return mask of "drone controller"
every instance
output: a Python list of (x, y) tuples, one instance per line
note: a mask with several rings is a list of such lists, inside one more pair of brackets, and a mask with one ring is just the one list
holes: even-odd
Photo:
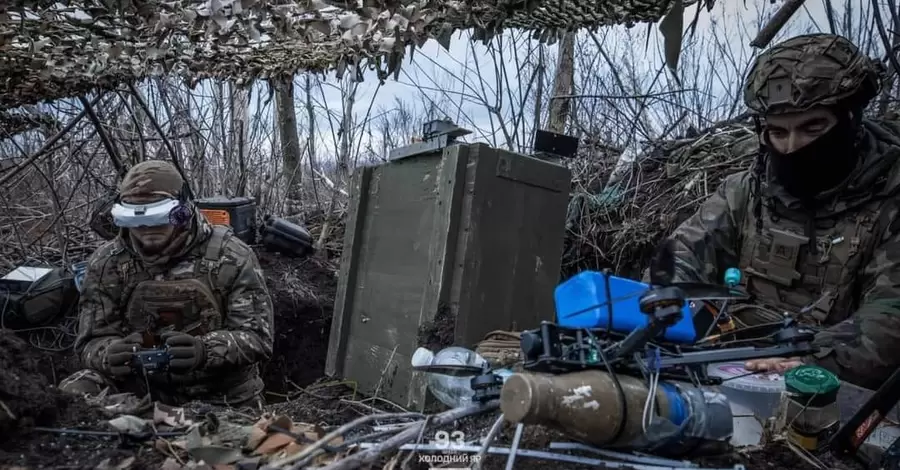
[(165, 371), (168, 367), (170, 359), (170, 355), (167, 348), (152, 348), (138, 351), (133, 355), (132, 365), (135, 369), (144, 371), (149, 374)]

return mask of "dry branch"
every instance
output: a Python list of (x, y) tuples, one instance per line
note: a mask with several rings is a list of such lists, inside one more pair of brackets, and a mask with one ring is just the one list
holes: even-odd
[[(53, 136), (46, 140), (39, 150), (38, 150), (22, 163), (6, 172), (0, 178), (0, 187), (27, 167), (31, 165), (49, 149), (53, 147), (56, 142), (67, 134), (84, 117), (87, 112), (87, 108), (85, 108), (77, 115), (62, 129)], [(95, 106), (100, 100), (103, 95), (99, 95), (89, 103)]]
[[(427, 424), (426, 420), (406, 428), (396, 435), (372, 447), (342, 459), (323, 468), (322, 470), (349, 470), (373, 463), (386, 453), (393, 451), (415, 439), (422, 433), (422, 428)], [(459, 419), (494, 410), (499, 408), (499, 401), (494, 400), (483, 405), (475, 405), (449, 410), (432, 416), (427, 423), (439, 426), (448, 424)], [(292, 468), (292, 470), (299, 470), (299, 468)]]
[(753, 47), (761, 49), (767, 47), (770, 42), (787, 23), (790, 19), (800, 8), (804, 4), (805, 0), (787, 0), (760, 31), (750, 44)]
[(747, 123), (733, 123), (724, 127), (716, 126), (694, 137), (656, 143), (640, 156), (628, 171), (616, 176), (616, 180), (602, 191), (592, 192), (588, 188), (597, 187), (596, 178), (609, 178), (612, 168), (599, 173), (590, 167), (575, 171), (576, 192), (570, 203), (566, 244), (563, 262), (563, 273), (566, 278), (584, 270), (610, 269), (622, 276), (640, 278), (657, 243), (694, 212), (716, 189), (725, 176), (749, 168), (758, 147), (756, 133)]

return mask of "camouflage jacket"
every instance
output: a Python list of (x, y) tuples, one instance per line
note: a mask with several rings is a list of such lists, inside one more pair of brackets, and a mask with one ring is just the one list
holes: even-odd
[[(814, 213), (807, 212), (767, 174), (758, 181), (754, 169), (727, 177), (712, 196), (670, 236), (676, 243), (676, 280), (720, 283), (726, 269), (738, 266), (743, 272), (742, 283), (756, 303), (770, 307), (771, 311), (798, 314), (804, 323), (821, 325), (815, 341), (822, 350), (811, 360), (839, 375), (844, 380), (869, 388), (877, 388), (900, 364), (900, 218), (898, 212), (900, 185), (900, 126), (893, 123), (865, 122), (859, 165), (844, 184), (820, 197), (826, 204)], [(744, 143), (748, 152), (757, 152), (758, 144), (755, 138)], [(815, 177), (816, 168), (810, 168), (810, 177)], [(758, 187), (760, 198), (754, 197)]]
[(126, 230), (99, 248), (89, 259), (80, 300), (79, 329), (75, 347), (85, 367), (105, 372), (106, 350), (110, 343), (133, 332), (143, 332), (145, 347), (160, 346), (159, 335), (164, 330), (182, 331), (202, 337), (207, 357), (202, 369), (186, 374), (165, 373), (150, 375), (150, 386), (163, 395), (174, 397), (176, 401), (202, 400), (210, 402), (232, 403), (251, 398), (261, 392), (263, 387), (258, 365), (271, 357), (273, 344), (273, 307), (257, 258), (251, 249), (224, 227), (212, 227), (201, 217), (195, 217), (191, 236), (179, 255), (163, 265), (146, 265), (132, 247)]

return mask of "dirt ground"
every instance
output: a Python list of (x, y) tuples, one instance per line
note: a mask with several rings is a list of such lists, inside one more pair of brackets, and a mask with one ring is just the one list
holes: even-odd
[[(110, 444), (110, 439), (105, 437), (67, 436), (60, 433), (61, 429), (98, 429), (98, 423), (103, 416), (101, 411), (90, 407), (82, 401), (62, 394), (52, 386), (41, 366), (49, 361), (28, 344), (8, 331), (0, 330), (0, 438), (0, 468), (16, 465), (37, 469), (47, 468), (60, 469), (94, 469), (100, 463), (108, 459), (116, 461), (130, 457), (136, 457), (135, 469), (159, 468), (162, 459), (148, 451), (123, 448)], [(34, 428), (50, 428), (45, 431), (35, 431)]]
[[(323, 377), (335, 296), (337, 288), (337, 264), (315, 258), (295, 260), (260, 251), (260, 264), (267, 277), (267, 284), (274, 303), (275, 317), (275, 333), (274, 356), (262, 373), (269, 392), (284, 393), (309, 384)], [(274, 394), (267, 399), (278, 399)]]
[[(0, 468), (63, 469), (112, 469), (122, 462), (130, 463), (129, 469), (159, 469), (164, 457), (146, 443), (124, 442), (117, 437), (89, 435), (65, 432), (80, 430), (103, 430), (104, 412), (80, 401), (60, 394), (52, 385), (76, 367), (71, 355), (40, 352), (10, 333), (0, 331)], [(289, 417), (294, 421), (330, 426), (342, 424), (371, 411), (370, 405), (384, 406), (355, 395), (352, 390), (322, 378), (337, 281), (337, 265), (312, 258), (296, 260), (260, 251), (259, 256), (275, 306), (276, 338), (274, 359), (263, 370), (269, 393), (267, 411)], [(788, 449), (777, 447), (749, 454), (710, 459), (704, 462), (706, 467), (731, 468), (739, 462), (748, 470), (802, 469), (813, 468)], [(520, 448), (543, 449), (552, 441), (569, 441), (564, 435), (538, 426), (528, 426), (524, 433)], [(471, 439), (485, 435), (496, 417), (496, 413), (462, 420), (446, 430), (461, 429)], [(576, 469), (589, 467), (522, 457), (518, 457), (514, 468), (528, 470), (549, 467)], [(434, 346), (446, 343), (446, 333), (440, 320), (420, 331), (420, 342)], [(510, 446), (515, 427), (505, 425), (494, 442), (495, 446)], [(483, 467), (489, 470), (505, 468), (506, 456), (487, 456)], [(841, 470), (860, 468), (843, 462), (827, 461), (830, 468)], [(411, 468), (424, 467), (414, 463)]]

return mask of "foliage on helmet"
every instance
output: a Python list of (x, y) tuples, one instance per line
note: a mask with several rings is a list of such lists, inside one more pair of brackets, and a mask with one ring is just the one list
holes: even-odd
[(818, 106), (851, 105), (865, 106), (877, 95), (884, 72), (884, 67), (861, 52), (858, 47), (845, 37), (829, 34), (820, 33), (798, 36), (773, 46), (758, 57), (748, 75), (744, 91), (744, 103), (753, 111), (760, 114), (803, 111)]

